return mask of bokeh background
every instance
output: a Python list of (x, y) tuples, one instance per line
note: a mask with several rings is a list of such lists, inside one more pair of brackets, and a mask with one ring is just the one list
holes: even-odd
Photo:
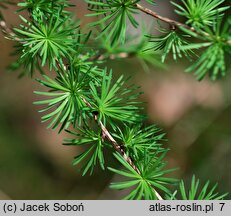
[[(142, 100), (147, 101), (146, 109), (149, 119), (149, 123), (155, 123), (165, 131), (168, 142), (162, 143), (171, 149), (166, 158), (169, 168), (178, 167), (179, 169), (173, 173), (173, 177), (182, 178), (188, 183), (194, 173), (203, 183), (209, 179), (213, 183), (219, 182), (219, 192), (231, 192), (231, 83), (231, 71), (227, 70), (227, 76), (221, 80), (213, 82), (206, 78), (200, 82), (196, 81), (192, 74), (184, 74), (184, 69), (190, 63), (185, 61), (173, 62), (169, 61), (166, 69), (152, 68), (149, 73), (145, 73), (137, 60), (132, 58), (125, 60), (115, 60), (107, 63), (107, 67), (112, 67), (115, 73), (132, 74), (134, 78), (134, 82), (141, 86), (144, 93)], [(72, 167), (71, 162), (81, 149), (62, 145), (62, 141), (67, 136), (64, 132), (58, 135), (56, 131), (46, 129), (46, 124), (40, 124), (41, 114), (37, 112), (39, 108), (31, 103), (39, 98), (32, 92), (41, 88), (36, 81), (28, 77), (18, 78), (18, 73), (9, 72), (6, 67), (15, 57), (11, 55), (13, 42), (6, 40), (1, 33), (0, 44), (0, 144), (0, 199), (121, 199), (122, 193), (108, 189), (110, 182), (119, 179), (111, 173), (98, 170), (91, 176), (82, 177), (78, 171), (78, 167)], [(159, 6), (154, 9), (161, 14), (174, 18), (175, 14), (169, 1), (157, 1)], [(3, 13), (7, 22), (10, 26), (19, 23), (18, 16), (15, 12), (18, 6), (9, 6)], [(84, 24), (89, 21), (84, 16), (87, 12), (86, 5), (83, 0), (72, 0), (78, 6), (73, 8), (78, 18), (82, 19)], [(145, 15), (137, 18), (148, 24), (153, 20)], [(35, 78), (40, 76), (36, 73)], [(227, 4), (231, 2), (226, 0)]]

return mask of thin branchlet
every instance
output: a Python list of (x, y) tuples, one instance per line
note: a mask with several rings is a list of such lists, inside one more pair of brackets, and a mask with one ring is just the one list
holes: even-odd
[[(93, 113), (92, 114), (95, 121), (100, 127), (102, 131), (102, 136), (103, 138), (107, 138), (107, 140), (111, 143), (113, 147), (123, 158), (138, 174), (142, 174), (141, 173), (137, 166), (136, 166), (131, 158), (131, 157), (128, 156), (124, 150), (124, 146), (123, 144), (119, 144), (113, 137), (108, 130), (101, 121), (98, 120), (98, 118), (97, 114)], [(163, 200), (163, 199), (159, 193), (152, 187), (154, 193), (158, 200)], [(84, 103), (90, 108), (92, 108), (91, 104), (83, 97), (81, 97)]]
[(133, 53), (121, 52), (120, 53), (112, 54), (99, 54), (91, 57), (90, 60), (93, 61), (97, 60), (102, 61), (108, 60), (121, 59), (128, 58), (133, 56)]
[(1, 20), (0, 22), (0, 26), (2, 31), (6, 36), (10, 36), (11, 37), (16, 41), (22, 41), (17, 37), (16, 37), (15, 33), (9, 28), (4, 20)]
[(169, 18), (165, 17), (162, 16), (148, 8), (146, 8), (139, 4), (135, 4), (134, 6), (141, 11), (157, 19), (169, 24), (169, 25), (177, 27), (183, 27), (190, 30), (195, 32), (196, 30), (194, 28), (179, 22)]
[[(184, 28), (197, 34), (203, 36), (209, 36), (209, 34), (208, 33), (203, 31), (199, 31), (192, 27), (178, 21), (160, 15), (156, 12), (151, 10), (151, 9), (141, 6), (143, 5), (138, 4), (134, 4), (134, 8), (135, 7), (144, 13), (149, 15), (153, 17), (170, 25), (171, 29), (174, 25), (175, 28), (180, 28), (178, 27)], [(227, 40), (223, 42), (231, 45), (231, 40)]]

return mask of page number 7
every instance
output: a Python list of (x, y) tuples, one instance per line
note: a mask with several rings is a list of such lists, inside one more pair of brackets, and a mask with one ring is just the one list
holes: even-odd
[(220, 211), (222, 211), (225, 204), (226, 203), (218, 203), (222, 206), (220, 206)]

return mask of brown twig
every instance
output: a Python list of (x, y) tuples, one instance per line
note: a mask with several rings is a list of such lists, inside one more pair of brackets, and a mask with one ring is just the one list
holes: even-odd
[(140, 5), (141, 4), (135, 4), (134, 6), (137, 8), (141, 11), (157, 19), (169, 24), (169, 25), (177, 27), (183, 27), (191, 31), (195, 32), (196, 30), (194, 28), (179, 22), (166, 17), (164, 17), (153, 11)]
[[(164, 17), (153, 11), (148, 8), (146, 8), (139, 4), (134, 4), (135, 7), (141, 11), (157, 19), (169, 24), (171, 27), (174, 26), (176, 28), (182, 27), (195, 33), (199, 35), (205, 36), (209, 36), (209, 34), (203, 31), (198, 32), (195, 28), (192, 27), (177, 21), (166, 17)], [(230, 40), (223, 41), (231, 46), (231, 40)]]
[(0, 23), (0, 27), (2, 31), (5, 35), (8, 35), (12, 38), (8, 38), (8, 39), (14, 40), (18, 42), (23, 43), (20, 39), (21, 38), (18, 38), (14, 32), (9, 28), (4, 20), (1, 20)]
[(98, 58), (98, 60), (103, 60), (108, 59), (113, 60), (117, 58), (121, 59), (130, 57), (132, 55), (130, 53), (122, 52), (121, 53), (117, 53), (108, 55), (100, 55)]
[[(122, 144), (120, 144), (116, 141), (108, 130), (102, 122), (98, 120), (98, 113), (92, 112), (93, 117), (95, 122), (100, 126), (102, 133), (102, 138), (105, 139), (105, 138), (111, 143), (113, 147), (134, 170), (139, 174), (141, 174), (140, 170), (138, 168), (134, 163), (132, 159), (128, 156), (124, 150), (124, 145)], [(62, 71), (62, 67), (65, 71), (67, 69), (66, 65), (61, 65), (57, 58), (55, 60), (57, 65), (60, 70)], [(163, 200), (163, 199), (159, 193), (152, 187), (150, 183), (149, 184), (152, 188), (152, 189), (158, 200)], [(92, 106), (89, 101), (85, 100), (87, 99), (81, 96), (82, 101), (90, 108), (92, 108)]]
[[(98, 116), (93, 111), (92, 115), (93, 114), (94, 119), (98, 124), (100, 127), (102, 131), (102, 137), (107, 138), (108, 141), (112, 144), (114, 148), (129, 164), (139, 175), (140, 173), (140, 172), (138, 168), (135, 165), (132, 160), (125, 152), (123, 148), (123, 145), (118, 144), (116, 141), (104, 125), (101, 121), (98, 121)], [(81, 96), (82, 101), (90, 108), (92, 108), (92, 106), (85, 98)], [(66, 71), (66, 66), (64, 65), (60, 65), (59, 61), (56, 59), (55, 58), (56, 63), (61, 71), (62, 70), (62, 66)]]
[(3, 20), (0, 21), (0, 26), (2, 30), (2, 32), (6, 34), (15, 35), (7, 26), (5, 21)]
[[(93, 113), (92, 112), (95, 121), (98, 123), (102, 131), (102, 136), (108, 140), (112, 144), (115, 149), (129, 164), (139, 175), (140, 173), (140, 172), (138, 168), (135, 165), (129, 156), (127, 156), (127, 155), (122, 147), (123, 145), (118, 144), (101, 121), (98, 121), (98, 117), (97, 114)], [(83, 97), (81, 97), (81, 98), (86, 105), (90, 108), (92, 108), (91, 104)]]
[[(111, 143), (113, 147), (124, 159), (138, 174), (141, 174), (140, 170), (138, 168), (133, 162), (131, 158), (127, 155), (123, 148), (124, 145), (120, 145), (113, 137), (108, 130), (104, 125), (102, 122), (103, 121), (98, 121), (98, 117), (97, 114), (93, 113), (92, 112), (95, 121), (100, 127), (102, 131), (102, 137), (107, 138), (107, 140)], [(163, 199), (157, 191), (152, 187), (153, 191), (158, 199), (159, 200), (163, 200)], [(91, 104), (83, 97), (81, 97), (81, 98), (86, 105), (90, 108), (92, 108)]]
[(110, 59), (108, 60), (121, 59), (128, 58), (133, 56), (133, 53), (119, 52), (121, 53), (117, 53), (106, 55), (108, 54), (104, 55), (106, 54), (99, 54), (89, 59), (91, 60), (95, 61), (94, 60), (102, 61), (106, 60)]

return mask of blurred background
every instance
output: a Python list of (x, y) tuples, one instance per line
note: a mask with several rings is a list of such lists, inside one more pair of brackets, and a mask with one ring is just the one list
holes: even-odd
[[(146, 109), (149, 119), (149, 123), (155, 123), (166, 132), (168, 141), (162, 144), (171, 149), (166, 158), (169, 168), (178, 167), (179, 169), (173, 173), (173, 177), (182, 178), (188, 183), (194, 173), (203, 183), (209, 179), (214, 183), (219, 182), (219, 192), (231, 192), (231, 84), (231, 70), (227, 71), (227, 76), (221, 80), (213, 82), (206, 78), (200, 82), (196, 81), (192, 74), (185, 74), (184, 70), (190, 62), (180, 61), (176, 63), (169, 61), (167, 69), (154, 68), (148, 73), (144, 72), (142, 66), (133, 58), (125, 60), (116, 60), (108, 62), (107, 67), (112, 68), (115, 73), (132, 74), (134, 82), (141, 86), (144, 93), (141, 100), (147, 101)], [(78, 154), (80, 149), (62, 145), (62, 141), (68, 134), (62, 133), (58, 135), (56, 131), (46, 129), (47, 124), (40, 124), (41, 114), (37, 112), (39, 108), (31, 103), (39, 98), (32, 92), (40, 88), (37, 82), (29, 77), (18, 78), (18, 73), (8, 72), (6, 67), (15, 57), (11, 56), (13, 43), (7, 39), (1, 33), (0, 44), (1, 49), (0, 54), (0, 173), (0, 199), (120, 199), (123, 194), (107, 188), (111, 181), (118, 180), (118, 176), (114, 176), (112, 173), (96, 170), (92, 176), (82, 176), (78, 171), (78, 167), (74, 167), (70, 164), (74, 156)], [(14, 6), (10, 6), (2, 12), (9, 26), (19, 24), (19, 18), (15, 12), (18, 8)], [(155, 9), (161, 14), (174, 18), (173, 8), (168, 0), (164, 1), (158, 0)], [(77, 6), (71, 10), (76, 12), (77, 17), (83, 19), (83, 24), (87, 22), (86, 16), (87, 8), (83, 0), (72, 0)], [(152, 20), (146, 14), (138, 18), (149, 24)], [(35, 78), (40, 77), (36, 73)]]

